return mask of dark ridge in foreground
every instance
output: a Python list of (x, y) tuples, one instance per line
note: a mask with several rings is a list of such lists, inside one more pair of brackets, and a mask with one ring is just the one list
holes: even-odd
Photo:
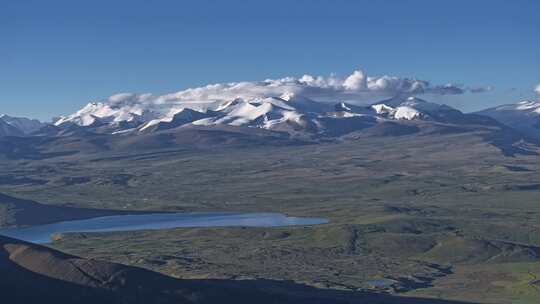
[(398, 297), (374, 293), (324, 290), (284, 281), (256, 280), (243, 281), (225, 280), (180, 280), (144, 269), (106, 262), (86, 259), (70, 255), (42, 246), (0, 236), (0, 291), (2, 302), (9, 303), (181, 303), (305, 303), (414, 303), (457, 304), (462, 302), (406, 297)]
[(48, 224), (56, 222), (74, 220), (87, 219), (96, 217), (118, 215), (150, 213), (149, 212), (139, 211), (111, 210), (57, 206), (43, 204), (33, 201), (14, 197), (0, 193), (0, 227), (18, 226), (37, 225)]

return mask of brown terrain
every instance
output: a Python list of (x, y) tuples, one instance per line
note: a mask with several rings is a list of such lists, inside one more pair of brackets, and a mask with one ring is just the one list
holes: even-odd
[(382, 303), (459, 303), (450, 301), (397, 297), (374, 293), (360, 293), (331, 290), (321, 290), (293, 283), (267, 280), (232, 281), (228, 280), (180, 280), (147, 270), (114, 263), (82, 258), (64, 253), (42, 246), (0, 236), (0, 287), (3, 303), (218, 303)]

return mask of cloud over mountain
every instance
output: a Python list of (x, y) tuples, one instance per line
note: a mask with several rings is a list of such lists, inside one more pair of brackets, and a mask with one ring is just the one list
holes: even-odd
[(455, 95), (467, 93), (479, 93), (489, 91), (491, 87), (467, 87), (460, 85), (451, 84), (435, 85), (425, 80), (384, 75), (385, 76), (369, 76), (361, 70), (357, 70), (345, 77), (340, 77), (332, 75), (326, 77), (320, 76), (305, 75), (299, 78), (293, 77), (286, 77), (278, 79), (269, 79), (262, 81), (251, 81), (213, 84), (201, 87), (191, 88), (174, 93), (158, 96), (150, 94), (143, 94), (121, 93), (109, 97), (106, 102), (112, 106), (146, 103), (160, 104), (173, 103), (209, 102), (223, 100), (229, 100), (238, 98), (247, 99), (273, 97), (287, 95), (300, 95), (317, 100), (361, 102), (371, 102), (378, 98), (397, 96), (413, 96), (425, 94), (446, 95)]
[[(210, 127), (215, 126), (253, 127), (271, 130), (289, 131), (293, 134), (303, 133), (308, 134), (336, 134), (373, 124), (379, 121), (394, 120), (434, 120), (438, 117), (460, 112), (441, 104), (427, 102), (415, 96), (424, 94), (439, 95), (455, 95), (473, 91), (474, 90), (458, 84), (434, 85), (424, 80), (390, 76), (370, 77), (360, 69), (345, 77), (331, 75), (327, 77), (307, 75), (259, 81), (222, 83), (187, 89), (175, 93), (158, 96), (147, 94), (122, 93), (113, 95), (104, 100), (90, 103), (75, 113), (60, 118), (53, 123), (57, 126), (75, 125), (98, 129), (113, 134), (124, 134), (128, 132), (148, 132), (187, 125)], [(481, 89), (473, 89), (477, 92)]]
[(540, 84), (536, 85), (536, 86), (534, 90), (534, 92), (538, 95), (540, 95)]

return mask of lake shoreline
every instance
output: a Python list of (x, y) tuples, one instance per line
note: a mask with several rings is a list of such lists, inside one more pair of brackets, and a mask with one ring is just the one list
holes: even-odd
[(250, 213), (228, 212), (201, 212), (167, 213), (159, 212), (157, 213), (114, 215), (67, 221), (62, 221), (54, 223), (26, 227), (8, 228), (0, 229), (0, 235), (6, 236), (40, 244), (49, 243), (54, 235), (70, 233), (115, 232), (145, 230), (156, 230), (180, 228), (211, 227), (278, 227), (327, 224), (328, 219), (307, 217), (294, 217), (279, 213)]

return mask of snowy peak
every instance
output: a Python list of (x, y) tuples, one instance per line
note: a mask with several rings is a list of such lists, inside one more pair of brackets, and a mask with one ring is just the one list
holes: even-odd
[(449, 112), (454, 115), (462, 115), (464, 114), (444, 104), (432, 103), (416, 97), (399, 97), (399, 96), (372, 105), (371, 108), (378, 114), (390, 119), (403, 120), (415, 120), (420, 119), (437, 120), (448, 117)]
[(406, 106), (400, 106), (396, 108), (395, 107), (395, 112), (393, 114), (394, 118), (398, 120), (411, 120), (418, 119), (422, 118), (425, 114), (412, 107)]
[(512, 111), (521, 112), (527, 114), (536, 115), (540, 115), (540, 102), (530, 101), (524, 101), (514, 104), (509, 104), (496, 107), (485, 110), (483, 111)]
[(507, 104), (491, 108), (477, 112), (478, 114), (490, 117), (506, 125), (522, 132), (536, 138), (540, 138), (540, 102), (536, 101), (524, 101), (513, 104)]
[(410, 120), (419, 119), (426, 116), (424, 114), (412, 107), (408, 106), (402, 106), (392, 107), (385, 104), (376, 104), (372, 105), (372, 109), (378, 114), (386, 118), (400, 120)]
[(311, 113), (318, 113), (327, 112), (332, 110), (332, 104), (330, 103), (318, 102), (314, 100), (298, 94), (287, 93), (280, 96), (280, 100), (281, 99), (287, 102), (287, 104), (293, 107), (298, 111), (306, 112)]
[(146, 109), (144, 104), (119, 104), (100, 102), (91, 102), (75, 113), (66, 117), (62, 117), (53, 123), (57, 126), (67, 123), (73, 123), (80, 126), (90, 126), (96, 124), (101, 124), (127, 122), (141, 122), (157, 117), (157, 113), (155, 113), (150, 110)]
[(371, 108), (378, 114), (382, 116), (390, 119), (403, 120), (412, 120), (426, 118), (429, 116), (428, 113), (423, 111), (426, 108), (430, 108), (441, 107), (437, 104), (432, 104), (428, 102), (415, 97), (401, 98), (397, 97), (392, 99), (386, 100), (376, 104), (372, 105)]
[(402, 106), (412, 108), (417, 110), (421, 112), (440, 111), (449, 110), (455, 110), (447, 105), (430, 102), (416, 97), (399, 97), (399, 96), (391, 99), (385, 100), (380, 102), (379, 104), (384, 104), (388, 106), (396, 108)]
[(251, 101), (238, 100), (219, 111), (215, 111), (216, 117), (212, 119), (207, 119), (200, 121), (195, 121), (194, 124), (199, 125), (214, 125), (225, 124), (233, 126), (242, 126), (257, 127), (269, 129), (275, 124), (286, 121), (290, 119), (294, 119), (302, 115), (292, 106), (288, 104), (285, 100), (278, 98), (267, 98), (263, 99), (255, 99)]
[(176, 113), (172, 116), (168, 116), (161, 119), (153, 119), (148, 122), (143, 124), (139, 127), (139, 131), (143, 132), (154, 131), (169, 129), (185, 125), (200, 120), (202, 120), (215, 115), (211, 112), (205, 113), (190, 109), (185, 108)]
[[(459, 116), (464, 114), (447, 106), (429, 102), (415, 97), (405, 97), (399, 96), (366, 106), (354, 105), (354, 101), (336, 103), (331, 100), (317, 101), (297, 93), (289, 91), (275, 95), (259, 94), (231, 97), (230, 92), (220, 89), (213, 93), (214, 85), (198, 90), (184, 91), (158, 98), (141, 95), (118, 94), (110, 97), (106, 100), (90, 103), (75, 113), (60, 119), (54, 124), (59, 127), (73, 125), (89, 129), (93, 132), (115, 134), (137, 133), (141, 132), (145, 133), (181, 127), (188, 125), (210, 127), (224, 125), (236, 127), (258, 128), (305, 136), (324, 136), (330, 134), (343, 134), (345, 130), (350, 131), (388, 120), (426, 120), (448, 122), (448, 116)], [(212, 94), (206, 93), (210, 90)]]

